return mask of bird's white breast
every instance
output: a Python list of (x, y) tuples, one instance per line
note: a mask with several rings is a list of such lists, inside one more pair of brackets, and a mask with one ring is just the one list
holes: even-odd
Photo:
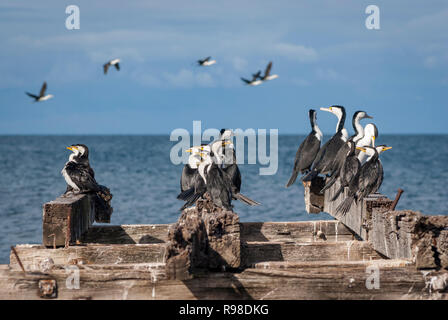
[(204, 61), (202, 64), (202, 66), (208, 66), (212, 65), (216, 63), (216, 60), (212, 60), (208, 61)]
[(64, 168), (61, 172), (67, 184), (73, 188), (74, 190), (79, 191), (80, 189), (72, 180), (71, 178), (66, 171), (65, 166)]

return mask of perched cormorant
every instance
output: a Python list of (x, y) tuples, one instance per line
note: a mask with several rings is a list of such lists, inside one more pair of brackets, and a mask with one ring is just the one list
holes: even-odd
[(392, 148), (384, 145), (376, 147), (355, 147), (359, 150), (366, 153), (368, 157), (366, 162), (361, 167), (358, 172), (349, 183), (349, 190), (346, 199), (340, 204), (335, 211), (344, 215), (349, 211), (353, 201), (358, 202), (367, 196), (378, 191), (383, 181), (383, 167), (379, 158), (379, 154)]
[(311, 171), (302, 178), (303, 181), (310, 181), (319, 174), (327, 174), (331, 172), (331, 166), (334, 159), (337, 153), (341, 147), (345, 144), (348, 139), (348, 135), (347, 131), (344, 127), (345, 120), (346, 116), (345, 108), (342, 106), (335, 106), (337, 105), (326, 108), (319, 108), (323, 111), (330, 112), (337, 116), (338, 120), (336, 128), (336, 132), (331, 139), (326, 142), (320, 149), (313, 164)]
[(208, 66), (212, 65), (216, 63), (216, 60), (210, 60), (211, 58), (211, 56), (208, 57), (197, 61), (199, 66)]
[[(364, 137), (357, 141), (356, 146), (357, 147), (366, 147), (368, 146), (375, 147), (375, 141), (378, 136), (378, 129), (375, 124), (371, 123), (370, 123), (365, 126), (364, 133), (365, 131)], [(366, 153), (364, 152), (360, 152), (357, 148), (356, 153), (362, 165), (364, 163), (366, 158)]]
[(45, 95), (45, 92), (47, 88), (47, 84), (48, 83), (44, 82), (41, 88), (40, 92), (38, 96), (30, 93), (26, 92), (27, 95), (35, 99), (35, 102), (38, 102), (45, 101), (54, 97), (52, 94)]
[[(339, 176), (339, 173), (350, 150), (350, 146), (346, 143), (339, 149), (330, 167), (330, 173), (331, 177), (326, 183), (324, 187), (321, 191), (321, 193), (328, 189), (335, 183)], [(360, 123), (361, 120), (366, 118), (373, 119), (364, 111), (356, 111), (353, 116), (352, 121), (352, 125), (356, 134), (350, 137), (348, 141), (354, 141), (355, 143), (364, 137), (364, 129)]]
[(110, 200), (112, 199), (112, 195), (107, 187), (98, 184), (95, 178), (94, 172), (89, 163), (89, 151), (87, 146), (83, 144), (75, 144), (66, 148), (72, 151), (69, 157), (69, 161), (65, 165), (61, 172), (67, 184), (67, 189), (65, 194), (72, 193), (96, 193), (99, 203), (104, 209), (112, 211), (110, 204)]
[(193, 153), (188, 157), (188, 162), (183, 168), (180, 182), (181, 192), (185, 191), (189, 189), (194, 186), (194, 182), (196, 178), (197, 178), (199, 174), (197, 169), (199, 165), (203, 160), (200, 155), (199, 155), (201, 151), (200, 147), (193, 147), (185, 151)]
[(104, 74), (107, 74), (108, 70), (110, 66), (115, 66), (115, 67), (119, 72), (120, 68), (120, 64), (119, 66), (120, 59), (113, 59), (104, 64), (103, 67)]
[(316, 122), (316, 111), (310, 108), (309, 113), (309, 117), (311, 125), (312, 130), (302, 143), (300, 145), (296, 153), (292, 174), (286, 186), (287, 187), (291, 186), (295, 181), (299, 173), (303, 174), (309, 171), (315, 159), (320, 147), (321, 142), (323, 135)]
[(232, 210), (231, 199), (232, 201), (232, 194), (231, 185), (227, 176), (218, 164), (219, 162), (212, 151), (210, 152), (203, 152), (199, 155), (205, 160), (199, 164), (198, 168), (199, 178), (195, 179), (193, 187), (179, 194), (178, 198), (187, 202), (180, 208), (182, 210), (190, 206), (194, 205), (196, 201), (204, 196), (205, 192), (208, 193), (215, 206), (228, 210)]
[(344, 190), (344, 188), (349, 186), (351, 181), (357, 174), (361, 166), (360, 162), (357, 156), (355, 151), (356, 147), (355, 141), (349, 140), (347, 143), (348, 148), (349, 148), (342, 166), (340, 169), (339, 174), (340, 188), (336, 192), (330, 201), (335, 201)]

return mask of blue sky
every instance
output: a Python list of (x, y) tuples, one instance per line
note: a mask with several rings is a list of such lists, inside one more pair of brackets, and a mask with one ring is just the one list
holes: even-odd
[[(279, 133), (305, 133), (310, 130), (306, 110), (337, 104), (344, 105), (351, 115), (355, 110), (365, 110), (372, 115), (381, 133), (447, 133), (448, 105), (447, 101), (448, 77), (448, 5), (446, 1), (364, 1), (358, 0), (336, 1), (246, 1), (78, 1), (31, 1), (3, 0), (0, 5), (0, 134), (167, 134), (177, 127), (192, 130), (192, 120), (202, 120), (202, 128), (254, 128), (279, 129)], [(247, 87), (238, 79), (264, 67), (270, 59), (274, 62), (273, 71), (281, 77), (258, 87)], [(369, 30), (365, 27), (366, 7), (374, 3), (380, 8), (381, 30)], [(67, 30), (65, 7), (72, 4), (80, 6), (81, 30)], [(54, 99), (38, 104), (32, 103), (23, 91), (38, 92), (44, 79), (48, 84), (48, 92), (55, 95)], [(334, 132), (335, 118), (328, 113), (318, 112), (318, 122), (324, 132)], [(121, 58), (122, 71), (102, 75), (102, 63), (114, 57)], [(208, 68), (193, 66), (196, 59), (210, 55), (217, 59), (217, 64)]]

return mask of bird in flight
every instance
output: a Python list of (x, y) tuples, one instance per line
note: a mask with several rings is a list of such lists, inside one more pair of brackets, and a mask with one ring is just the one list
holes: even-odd
[(211, 56), (208, 57), (197, 61), (200, 67), (201, 66), (208, 66), (212, 65), (216, 63), (216, 60), (211, 60)]
[(115, 66), (118, 72), (120, 69), (120, 64), (119, 66), (120, 59), (114, 59), (109, 61), (103, 65), (104, 73), (105, 74), (107, 74), (108, 70), (110, 66)]
[(38, 96), (30, 93), (26, 92), (27, 95), (35, 99), (35, 102), (39, 102), (47, 100), (53, 98), (51, 97), (55, 97), (51, 94), (45, 95), (45, 92), (47, 88), (47, 84), (48, 83), (44, 82), (41, 88), (40, 92)]

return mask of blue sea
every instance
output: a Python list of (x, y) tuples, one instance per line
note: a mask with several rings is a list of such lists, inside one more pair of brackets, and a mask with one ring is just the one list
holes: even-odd
[[(71, 153), (65, 147), (79, 142), (89, 146), (91, 167), (95, 170), (97, 182), (109, 187), (113, 194), (112, 206), (114, 207), (111, 224), (148, 224), (171, 223), (177, 220), (181, 203), (177, 198), (182, 165), (173, 165), (170, 160), (170, 150), (177, 143), (170, 141), (169, 136), (0, 136), (0, 264), (8, 264), (10, 246), (22, 243), (41, 243), (43, 203), (53, 200), (65, 191), (65, 182), (60, 172)], [(448, 135), (381, 135), (376, 142), (394, 147), (381, 155), (385, 173), (384, 182), (380, 191), (393, 199), (398, 188), (405, 189), (397, 209), (412, 209), (428, 214), (448, 215), (447, 202), (448, 196)], [(287, 189), (284, 187), (290, 176), (296, 151), (304, 136), (279, 135), (278, 158), (278, 172), (274, 175), (259, 175), (260, 164), (240, 165), (243, 178), (242, 193), (263, 204), (258, 207), (248, 207), (235, 201), (234, 208), (243, 222), (254, 221), (293, 221), (333, 219), (325, 213), (315, 215), (306, 213), (304, 207), (303, 188), (300, 182)]]

